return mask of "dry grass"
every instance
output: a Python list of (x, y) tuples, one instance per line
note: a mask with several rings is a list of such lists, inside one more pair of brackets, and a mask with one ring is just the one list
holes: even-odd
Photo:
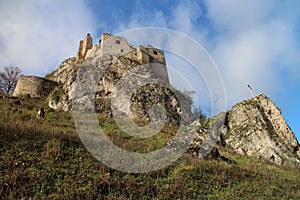
[[(300, 199), (300, 173), (299, 168), (283, 168), (251, 158), (236, 155), (229, 152), (225, 149), (221, 149), (221, 154), (230, 159), (231, 163), (215, 160), (200, 160), (187, 154), (183, 155), (180, 159), (164, 169), (146, 174), (133, 174), (116, 171), (105, 166), (92, 157), (81, 143), (76, 133), (71, 113), (47, 111), (45, 120), (37, 120), (35, 116), (38, 108), (46, 105), (38, 99), (34, 100), (21, 99), (21, 105), (14, 105), (15, 99), (0, 99), (0, 161), (0, 199)], [(112, 119), (99, 115), (100, 122), (103, 126), (107, 135), (112, 138), (117, 145), (122, 146), (129, 137), (123, 134), (114, 123)], [(135, 143), (142, 149), (146, 145), (149, 149), (156, 148), (155, 144), (163, 144), (173, 131), (170, 127), (162, 137), (147, 141), (129, 140), (126, 148), (133, 149)]]

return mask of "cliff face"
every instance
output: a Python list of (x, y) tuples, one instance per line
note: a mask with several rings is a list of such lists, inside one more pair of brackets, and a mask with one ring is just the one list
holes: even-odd
[(56, 70), (46, 77), (49, 79), (58, 83), (59, 83), (59, 87), (56, 87), (49, 96), (47, 100), (48, 100), (48, 104), (50, 108), (56, 109), (58, 110), (69, 111), (71, 108), (71, 98), (74, 88), (74, 83), (76, 79), (76, 77), (77, 71), (80, 66), (80, 63), (76, 62), (76, 58), (71, 58), (64, 60), (60, 65), (57, 70)]
[[(164, 54), (161, 50), (148, 45), (147, 47), (139, 46), (135, 49), (129, 44), (125, 38), (113, 36), (112, 34), (103, 33), (98, 45), (91, 46), (92, 39), (89, 33), (80, 44), (76, 58), (70, 58), (65, 60), (54, 72), (47, 76), (50, 80), (60, 83), (60, 87), (57, 87), (48, 98), (49, 106), (55, 109), (59, 109), (67, 111), (72, 109), (72, 102), (75, 89), (79, 87), (87, 87), (80, 93), (75, 95), (81, 97), (73, 102), (87, 101), (85, 105), (90, 105), (94, 103), (88, 100), (88, 96), (85, 94), (89, 86), (80, 86), (76, 85), (76, 78), (78, 70), (85, 70), (84, 75), (87, 79), (95, 75), (94, 69), (102, 73), (98, 78), (98, 86), (95, 94), (95, 107), (96, 112), (112, 115), (112, 106), (126, 116), (149, 120), (150, 116), (148, 110), (154, 104), (160, 103), (169, 113), (167, 114), (169, 118), (174, 118), (170, 121), (178, 121), (181, 110), (176, 95), (167, 88), (159, 87), (153, 84), (148, 84), (133, 94), (130, 102), (119, 102), (113, 106), (111, 100), (116, 88), (117, 83), (121, 80), (124, 84), (119, 84), (119, 90), (124, 91), (118, 94), (118, 99), (126, 99), (125, 96), (146, 82), (158, 82), (169, 86), (169, 81)], [(191, 98), (180, 96), (190, 105)]]
[(229, 111), (222, 113), (211, 119), (211, 123), (205, 122), (207, 126), (213, 127), (212, 129), (202, 128), (198, 133), (198, 138), (193, 144), (195, 149), (204, 139), (202, 135), (208, 133), (219, 137), (217, 140), (219, 144), (239, 154), (255, 157), (272, 162), (279, 165), (287, 163), (300, 163), (300, 155), (299, 144), (295, 136), (281, 114), (281, 112), (277, 106), (267, 97), (263, 94), (249, 100), (242, 101), (234, 106)]
[(265, 159), (280, 165), (281, 164), (288, 160), (300, 161), (300, 157), (299, 144), (295, 136), (281, 114), (279, 109), (269, 98), (262, 94), (250, 100), (244, 101), (233, 106), (232, 110), (228, 112), (226, 121), (228, 121), (226, 125), (228, 129), (225, 133), (225, 143), (237, 153)]

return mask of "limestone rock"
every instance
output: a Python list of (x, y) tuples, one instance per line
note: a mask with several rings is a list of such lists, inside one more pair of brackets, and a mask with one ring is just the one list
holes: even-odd
[[(217, 155), (217, 146), (225, 146), (224, 132), (225, 128), (226, 120), (225, 122), (226, 116), (226, 112), (223, 112), (215, 116), (205, 120), (203, 119), (202, 118), (202, 123), (199, 124), (193, 140), (189, 149), (189, 153), (190, 152), (194, 155), (199, 157), (200, 158), (206, 158), (206, 157), (210, 158), (215, 157), (212, 155)], [(215, 152), (210, 152), (213, 151)]]
[[(76, 85), (76, 77), (79, 70), (83, 71), (84, 79), (88, 79), (98, 74), (98, 85), (94, 95), (95, 99), (95, 108), (96, 112), (105, 113), (112, 116), (111, 101), (112, 95), (114, 94), (116, 85), (121, 79), (130, 80), (130, 82), (122, 85), (141, 85), (140, 79), (146, 80), (159, 81), (169, 84), (169, 80), (163, 51), (150, 46), (145, 47), (139, 46), (135, 49), (129, 44), (125, 38), (114, 36), (110, 34), (104, 33), (101, 37), (99, 45), (91, 46), (92, 42), (92, 37), (88, 34), (81, 44), (76, 58), (70, 58), (65, 60), (54, 72), (47, 76), (50, 79), (59, 83), (62, 87), (56, 90), (63, 94), (59, 99), (48, 97), (49, 106), (54, 109), (67, 110), (71, 110), (74, 93), (76, 91), (76, 95), (81, 98), (74, 100), (78, 102), (87, 101), (88, 92), (90, 85)], [(138, 117), (140, 114), (131, 114), (141, 108), (135, 103), (140, 97), (136, 96), (136, 98), (130, 99), (134, 102), (131, 104), (122, 104), (120, 108), (122, 112), (131, 117)], [(168, 99), (170, 105), (174, 106), (173, 110), (179, 111), (178, 104), (173, 96)], [(167, 90), (156, 90), (155, 97), (167, 96), (162, 94)], [(147, 106), (144, 105), (143, 108), (147, 108), (152, 104), (157, 103), (157, 101), (153, 102), (149, 101)], [(153, 91), (153, 85), (147, 89), (147, 93)], [(140, 67), (144, 64), (149, 65), (148, 69)], [(78, 88), (82, 88), (81, 94), (78, 94)], [(91, 101), (86, 103), (90, 105)], [(168, 106), (164, 102), (163, 105)], [(129, 89), (125, 87), (124, 90)], [(134, 110), (132, 113), (130, 109)]]
[(299, 144), (294, 134), (283, 118), (279, 109), (269, 98), (262, 94), (252, 99), (244, 101), (234, 106), (228, 114), (228, 130), (225, 136), (226, 138), (226, 143), (236, 152), (240, 154), (258, 157), (280, 165), (287, 161), (292, 160), (298, 162), (300, 161), (299, 152)]
[[(71, 108), (71, 99), (74, 88), (74, 83), (76, 79), (76, 77), (77, 71), (80, 66), (80, 64), (76, 62), (76, 58), (68, 58), (61, 63), (57, 70), (46, 76), (51, 80), (59, 83), (60, 86), (58, 87), (49, 95), (48, 100), (48, 104), (50, 108), (67, 111), (72, 109)], [(59, 97), (58, 99), (56, 98)]]
[[(299, 144), (295, 136), (281, 114), (281, 112), (277, 106), (267, 97), (263, 94), (262, 94), (252, 99), (243, 101), (237, 104), (230, 110), (224, 113), (222, 113), (205, 122), (206, 126), (201, 125), (201, 131), (197, 133), (197, 135), (192, 146), (196, 150), (200, 148), (204, 139), (204, 135), (216, 135), (220, 138), (215, 142), (239, 154), (251, 156), (265, 160), (280, 165), (288, 163), (300, 163), (299, 148)], [(212, 129), (208, 127), (216, 127)]]
[(65, 94), (63, 89), (60, 85), (60, 87), (56, 87), (50, 94), (47, 99), (48, 103), (48, 106), (53, 109), (57, 110), (68, 111), (70, 109), (71, 105), (70, 106), (71, 102), (68, 99), (68, 95)]

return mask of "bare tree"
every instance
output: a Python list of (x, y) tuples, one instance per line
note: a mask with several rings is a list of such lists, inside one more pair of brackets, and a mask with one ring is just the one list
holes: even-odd
[(16, 86), (17, 82), (19, 78), (22, 74), (22, 72), (20, 68), (16, 66), (5, 66), (4, 68), (4, 72), (0, 72), (0, 89), (8, 94), (13, 92)]

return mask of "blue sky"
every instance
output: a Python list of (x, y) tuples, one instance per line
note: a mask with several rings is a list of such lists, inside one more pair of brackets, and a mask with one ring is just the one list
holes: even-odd
[(131, 0), (127, 1), (121, 0), (110, 1), (98, 0), (69, 0), (61, 1), (57, 0), (49, 1), (29, 0), (25, 1), (11, 0), (0, 0), (0, 69), (6, 65), (19, 65), (24, 73), (42, 76), (52, 71), (66, 58), (75, 56), (79, 41), (90, 31), (96, 44), (102, 32), (110, 32), (114, 34), (133, 28), (148, 27), (158, 27), (174, 29), (188, 35), (204, 47), (218, 66), (225, 84), (228, 103), (228, 108), (240, 101), (251, 97), (246, 85), (248, 81), (253, 87), (255, 94), (264, 93), (268, 96), (280, 107), (285, 118), (299, 139), (300, 135), (300, 129), (299, 118), (300, 108), (298, 104), (300, 97), (300, 2), (296, 0), (281, 1), (277, 0), (251, 0), (247, 1), (235, 0), (205, 0), (201, 1), (185, 0), (162, 0), (143, 1)]

